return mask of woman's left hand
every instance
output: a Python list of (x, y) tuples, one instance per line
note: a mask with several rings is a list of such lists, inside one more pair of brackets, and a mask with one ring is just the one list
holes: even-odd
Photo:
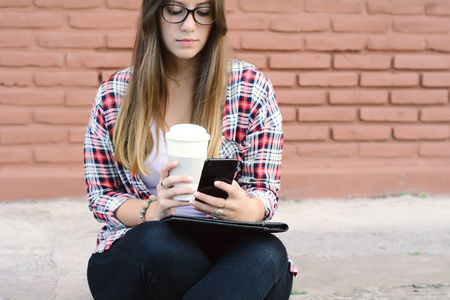
[(233, 181), (231, 185), (221, 181), (216, 181), (215, 186), (225, 191), (229, 195), (227, 199), (219, 198), (215, 197), (199, 192), (194, 193), (194, 197), (199, 200), (204, 201), (202, 202), (193, 200), (189, 201), (195, 210), (226, 220), (255, 222), (259, 222), (265, 217), (265, 208), (263, 202), (257, 198), (249, 198), (245, 192), (236, 181)]

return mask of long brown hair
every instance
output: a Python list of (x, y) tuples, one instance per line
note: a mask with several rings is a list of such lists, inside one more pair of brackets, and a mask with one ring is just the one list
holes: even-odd
[[(166, 72), (164, 47), (161, 39), (158, 19), (160, 15), (159, 8), (163, 0), (144, 0), (142, 6), (135, 43), (133, 57), (133, 66), (128, 88), (121, 107), (114, 130), (113, 139), (115, 147), (115, 159), (135, 174), (141, 173), (149, 174), (144, 162), (154, 147), (158, 148), (159, 139), (157, 134), (153, 137), (150, 126), (151, 121), (159, 129), (165, 132), (165, 117), (168, 99), (168, 90)], [(222, 112), (227, 80), (228, 48), (226, 41), (227, 26), (225, 16), (224, 0), (212, 0), (216, 19), (212, 26), (208, 39), (203, 49), (199, 54), (199, 63), (196, 76), (192, 106), (191, 123), (203, 126), (211, 136), (208, 151), (208, 157), (217, 157), (220, 148), (222, 125)]]

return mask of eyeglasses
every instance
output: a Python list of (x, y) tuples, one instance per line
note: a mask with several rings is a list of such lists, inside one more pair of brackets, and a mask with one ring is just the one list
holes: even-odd
[(192, 10), (182, 6), (174, 4), (162, 4), (160, 5), (162, 13), (162, 16), (165, 21), (169, 23), (176, 24), (184, 22), (187, 18), (191, 12), (195, 21), (195, 22), (201, 25), (210, 25), (215, 22), (215, 18), (213, 8), (209, 6), (198, 7)]

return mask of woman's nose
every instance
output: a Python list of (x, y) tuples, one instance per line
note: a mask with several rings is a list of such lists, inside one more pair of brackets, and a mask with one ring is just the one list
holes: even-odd
[(183, 21), (181, 29), (186, 31), (190, 31), (194, 30), (196, 26), (196, 22), (195, 22), (193, 13), (189, 13), (186, 19)]

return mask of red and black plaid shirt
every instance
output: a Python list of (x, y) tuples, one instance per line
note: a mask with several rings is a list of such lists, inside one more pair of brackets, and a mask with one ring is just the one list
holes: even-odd
[[(226, 100), (223, 119), (222, 140), (219, 157), (228, 158), (236, 158), (240, 161), (237, 180), (249, 197), (256, 197), (262, 200), (265, 206), (265, 220), (271, 219), (277, 207), (278, 198), (277, 193), (280, 186), (280, 172), (283, 141), (282, 120), (271, 83), (264, 75), (251, 65), (238, 61), (231, 61), (230, 66), (230, 82), (227, 87)], [(130, 198), (147, 199), (150, 193), (140, 177), (133, 174), (114, 160), (113, 129), (130, 79), (130, 67), (113, 75), (101, 85), (97, 94), (85, 136), (84, 155), (87, 192), (90, 209), (98, 221), (106, 224), (99, 233), (95, 252), (99, 253), (109, 249), (113, 242), (124, 235), (130, 228), (121, 223), (115, 216), (115, 210)], [(295, 271), (295, 267), (291, 266), (291, 270)]]

